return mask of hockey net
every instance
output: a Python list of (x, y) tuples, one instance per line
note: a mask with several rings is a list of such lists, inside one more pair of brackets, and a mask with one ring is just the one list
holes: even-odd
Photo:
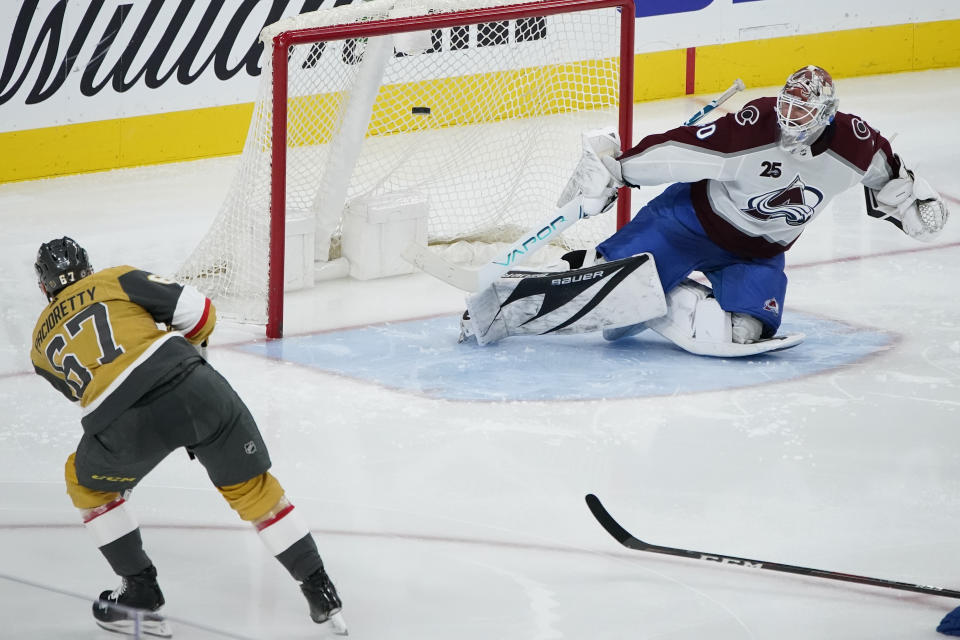
[[(605, 0), (371, 0), (290, 17), (264, 29), (261, 38), (266, 44), (262, 79), (247, 138), (234, 181), (211, 228), (176, 275), (214, 298), (222, 315), (240, 321), (266, 323), (268, 337), (278, 337), (282, 330), (284, 227), (306, 219), (315, 231), (315, 259), (322, 262), (339, 258), (343, 212), (355, 199), (413, 193), (428, 202), (427, 233), (429, 245), (512, 242), (552, 210), (581, 153), (580, 132), (601, 127), (617, 127), (626, 143), (631, 137), (633, 2)], [(617, 229), (617, 216), (610, 214), (579, 222), (557, 240), (565, 249), (593, 245)]]

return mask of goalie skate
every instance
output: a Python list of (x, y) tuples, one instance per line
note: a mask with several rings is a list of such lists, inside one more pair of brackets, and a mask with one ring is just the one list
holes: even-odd
[(805, 334), (801, 333), (787, 334), (744, 344), (730, 342), (726, 343), (706, 342), (700, 341), (690, 336), (688, 332), (668, 322), (658, 323), (659, 319), (646, 323), (646, 325), (681, 348), (690, 353), (697, 355), (719, 357), (744, 357), (786, 349), (799, 345), (805, 338)]
[(805, 334), (801, 333), (787, 334), (747, 344), (732, 343), (721, 345), (713, 344), (707, 345), (700, 343), (678, 328), (667, 323), (654, 327), (656, 320), (628, 326), (603, 330), (602, 335), (605, 340), (614, 341), (630, 337), (638, 334), (649, 328), (653, 329), (658, 333), (686, 351), (694, 354), (721, 357), (741, 357), (782, 350), (797, 346), (805, 339)]
[(721, 309), (710, 288), (687, 278), (667, 295), (667, 314), (628, 326), (606, 328), (603, 332), (604, 340), (613, 341), (635, 335), (649, 328), (688, 352), (697, 355), (720, 357), (745, 357), (790, 348), (801, 343), (805, 337), (802, 333), (788, 334), (765, 339), (758, 339), (736, 340), (737, 328), (753, 327), (749, 321), (756, 324), (756, 339), (761, 335), (761, 325), (758, 321), (742, 315), (732, 314)]

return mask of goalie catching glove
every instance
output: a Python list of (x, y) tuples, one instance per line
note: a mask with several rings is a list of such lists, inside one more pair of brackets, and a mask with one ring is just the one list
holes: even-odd
[(581, 197), (581, 210), (584, 217), (597, 215), (608, 210), (616, 200), (619, 188), (624, 186), (620, 165), (616, 158), (620, 153), (620, 141), (617, 132), (612, 130), (595, 130), (582, 133), (582, 154), (578, 164), (563, 191), (557, 203), (558, 208), (564, 206), (577, 197)]
[(887, 219), (902, 229), (907, 235), (922, 241), (932, 241), (944, 227), (950, 213), (944, 201), (925, 179), (918, 177), (911, 171), (904, 169), (899, 177), (891, 180), (879, 190), (867, 189), (868, 212), (871, 216)]

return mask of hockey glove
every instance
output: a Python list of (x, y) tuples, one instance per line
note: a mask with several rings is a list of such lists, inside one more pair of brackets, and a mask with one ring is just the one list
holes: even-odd
[(943, 228), (949, 215), (949, 211), (944, 201), (925, 179), (916, 176), (908, 170), (906, 176), (893, 179), (877, 192), (875, 196), (881, 211), (900, 221), (903, 231), (914, 238), (923, 241), (932, 241)]
[(579, 162), (558, 200), (557, 206), (562, 207), (578, 196), (581, 197), (581, 208), (585, 217), (597, 215), (608, 210), (616, 200), (618, 189), (624, 185), (619, 162), (616, 159), (620, 152), (620, 141), (616, 131), (606, 130), (585, 131), (582, 135), (582, 154)]

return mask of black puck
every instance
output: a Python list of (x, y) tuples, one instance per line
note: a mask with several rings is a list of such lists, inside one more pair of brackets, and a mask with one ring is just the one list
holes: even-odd
[(425, 107), (419, 106), (421, 107), (412, 107), (410, 112), (414, 115), (428, 115), (431, 113), (431, 109), (429, 107)]

